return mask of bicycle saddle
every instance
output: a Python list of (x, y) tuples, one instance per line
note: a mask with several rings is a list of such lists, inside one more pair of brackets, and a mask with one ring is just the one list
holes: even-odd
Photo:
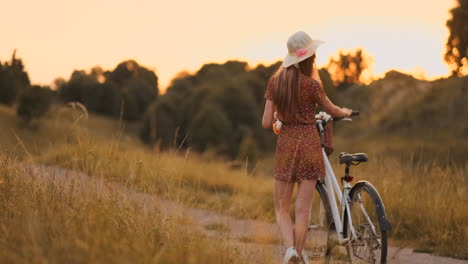
[(342, 164), (349, 163), (354, 161), (359, 162), (364, 162), (368, 161), (368, 157), (367, 154), (363, 153), (359, 153), (351, 154), (343, 152), (339, 155), (340, 160), (340, 164)]

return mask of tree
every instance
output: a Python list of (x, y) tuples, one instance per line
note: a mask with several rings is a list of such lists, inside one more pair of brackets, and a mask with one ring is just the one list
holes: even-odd
[(194, 118), (191, 128), (192, 142), (196, 149), (203, 152), (208, 147), (222, 147), (223, 145), (228, 146), (230, 138), (229, 136), (232, 132), (231, 124), (225, 113), (217, 106), (213, 104), (205, 104)]
[(336, 100), (337, 96), (337, 91), (330, 74), (327, 70), (326, 68), (322, 68), (317, 72), (319, 72), (319, 76), (322, 83), (325, 91), (327, 95), (332, 101)]
[(453, 75), (462, 75), (468, 73), (468, 0), (458, 0), (458, 6), (449, 11), (452, 16), (447, 22), (447, 26), (450, 32), (446, 45), (445, 61), (448, 63)]
[(63, 102), (76, 101), (83, 103), (90, 111), (117, 117), (122, 113), (123, 118), (127, 120), (137, 120), (141, 119), (149, 105), (155, 100), (158, 95), (158, 79), (154, 72), (145, 68), (132, 59), (121, 63), (112, 71), (105, 71), (99, 67), (93, 67), (89, 73), (82, 70), (73, 72), (68, 82), (59, 83), (58, 95)]
[(329, 63), (328, 68), (328, 72), (330, 73), (333, 80), (338, 89), (346, 88), (353, 84), (359, 84), (365, 82), (367, 76), (363, 73), (369, 73), (372, 60), (371, 56), (369, 55), (361, 49), (357, 49), (353, 52), (346, 53), (342, 51), (339, 52), (337, 58), (331, 57)]
[[(93, 75), (88, 75), (84, 70), (74, 70), (68, 82), (62, 83), (59, 89), (58, 93), (61, 99), (66, 102), (74, 101), (78, 101), (85, 104), (85, 98), (90, 95), (88, 94), (95, 89), (89, 88), (99, 84)], [(94, 109), (90, 105), (86, 105), (87, 109)]]
[(180, 106), (179, 102), (176, 102), (173, 97), (161, 96), (161, 98), (151, 104), (148, 108), (143, 119), (143, 128), (140, 135), (141, 135), (142, 140), (151, 145), (155, 144), (159, 145), (159, 148), (164, 149), (175, 145), (173, 143), (179, 144), (178, 138), (174, 139), (175, 136), (179, 137), (177, 130), (180, 129), (180, 123), (178, 110), (180, 110)]
[(142, 119), (138, 110), (138, 106), (139, 106), (135, 97), (132, 93), (128, 92), (123, 92), (121, 95), (120, 100), (121, 104), (122, 118), (126, 120), (137, 120)]
[(0, 64), (0, 103), (9, 105), (13, 104), (16, 100), (19, 94), (25, 89), (30, 86), (30, 81), (27, 72), (24, 71), (24, 66), (21, 59), (16, 59), (16, 50), (12, 53), (12, 58), (10, 63)]
[[(212, 63), (203, 65), (195, 74), (181, 73), (172, 81), (165, 94), (159, 97), (157, 102), (152, 104), (145, 114), (141, 138), (150, 144), (158, 144), (162, 147), (167, 146), (193, 147), (195, 150), (202, 151), (213, 149), (220, 154), (224, 154), (232, 158), (249, 156), (249, 160), (254, 159), (259, 152), (274, 148), (275, 135), (271, 132), (263, 129), (260, 122), (265, 101), (264, 96), (268, 78), (280, 67), (281, 62), (268, 66), (260, 65), (253, 69), (249, 68), (247, 62), (237, 61), (229, 61), (223, 64)], [(254, 154), (258, 148), (258, 153)]]
[(29, 125), (33, 119), (39, 119), (46, 114), (49, 109), (52, 102), (52, 91), (47, 87), (43, 87), (36, 85), (32, 85), (34, 86), (29, 87), (21, 94), (19, 98), (19, 102), (17, 111), (17, 115), (22, 119)]

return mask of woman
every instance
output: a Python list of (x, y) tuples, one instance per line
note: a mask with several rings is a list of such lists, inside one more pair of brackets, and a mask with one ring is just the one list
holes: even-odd
[[(318, 40), (312, 40), (305, 32), (299, 31), (292, 35), (287, 42), (288, 52), (280, 68), (269, 80), (265, 96), (266, 102), (262, 122), (262, 126), (266, 129), (271, 129), (274, 122), (275, 117), (283, 123), (277, 140), (274, 175), (274, 198), (276, 218), (285, 244), (287, 248), (283, 263), (296, 263), (302, 260), (303, 263), (310, 263), (303, 249), (307, 234), (312, 198), (315, 188), (317, 179), (325, 175), (324, 163), (319, 135), (315, 125), (315, 107), (320, 104), (331, 116), (349, 116), (352, 110), (335, 106), (326, 95), (319, 77), (315, 61), (315, 52), (318, 46), (325, 42)], [(293, 224), (289, 213), (292, 194), (295, 182), (299, 182), (295, 207), (295, 224)]]

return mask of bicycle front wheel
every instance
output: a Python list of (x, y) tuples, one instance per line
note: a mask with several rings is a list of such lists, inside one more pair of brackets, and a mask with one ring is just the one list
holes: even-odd
[(346, 230), (344, 233), (350, 240), (346, 248), (351, 263), (378, 263), (382, 264), (387, 263), (387, 231), (391, 228), (386, 216), (382, 200), (374, 186), (368, 182), (364, 181), (360, 181), (354, 186), (350, 192), (350, 210), (352, 225), (354, 228), (355, 236), (353, 236), (350, 226), (346, 217), (344, 226)]

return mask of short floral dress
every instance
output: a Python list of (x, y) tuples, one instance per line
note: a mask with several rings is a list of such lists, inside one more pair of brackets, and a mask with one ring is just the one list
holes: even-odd
[[(290, 182), (298, 182), (304, 179), (317, 179), (321, 178), (325, 175), (324, 160), (320, 141), (320, 137), (315, 124), (315, 109), (317, 105), (321, 105), (323, 99), (327, 97), (322, 86), (318, 81), (301, 73), (299, 84), (299, 105), (294, 122), (287, 123), (283, 122), (283, 126), (277, 140), (275, 160), (274, 178), (278, 180)], [(273, 101), (274, 83), (273, 77), (268, 82), (268, 86), (264, 98)]]

